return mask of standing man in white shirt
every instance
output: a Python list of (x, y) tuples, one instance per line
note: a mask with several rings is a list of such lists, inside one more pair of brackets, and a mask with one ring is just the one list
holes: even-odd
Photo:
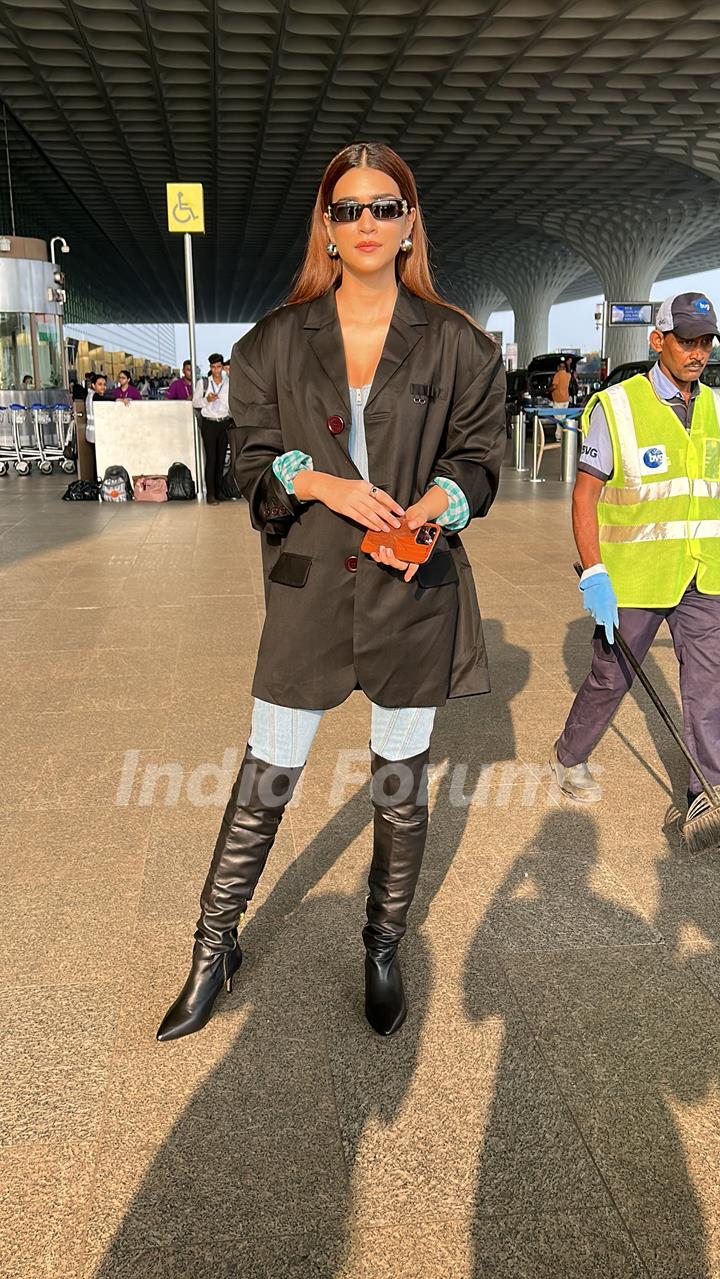
[(219, 503), (228, 439), (228, 429), (232, 423), (228, 401), (229, 379), (223, 372), (223, 354), (215, 353), (209, 356), (209, 376), (198, 380), (193, 397), (193, 408), (199, 411), (202, 438), (205, 452), (205, 477), (208, 505), (215, 505)]

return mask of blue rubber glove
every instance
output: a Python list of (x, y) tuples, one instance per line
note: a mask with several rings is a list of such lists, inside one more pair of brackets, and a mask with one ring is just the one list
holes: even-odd
[(603, 626), (609, 644), (613, 644), (614, 636), (614, 627), (619, 625), (617, 599), (608, 573), (603, 570), (586, 577), (580, 581), (579, 588), (583, 596), (583, 607), (593, 618), (598, 625)]

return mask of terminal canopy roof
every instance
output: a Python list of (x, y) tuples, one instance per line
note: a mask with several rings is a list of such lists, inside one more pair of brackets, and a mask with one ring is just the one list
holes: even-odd
[[(718, 264), (717, 212), (720, 171), (720, 4), (688, 0), (237, 0), (0, 0), (0, 97), (5, 109), (17, 234), (64, 235), (73, 247), (66, 265), (74, 319), (178, 320), (183, 318), (182, 242), (166, 230), (165, 182), (199, 181), (205, 185), (206, 236), (196, 242), (198, 319), (253, 320), (285, 295), (300, 259), (318, 180), (329, 157), (350, 141), (377, 139), (396, 147), (415, 171), (443, 285), (467, 301), (487, 278), (498, 289), (515, 264), (565, 250), (577, 268), (562, 296), (581, 296), (598, 289), (597, 227), (605, 228), (606, 254), (642, 252), (663, 236), (665, 276)], [(4, 164), (0, 168), (0, 231), (10, 231), (9, 193)]]

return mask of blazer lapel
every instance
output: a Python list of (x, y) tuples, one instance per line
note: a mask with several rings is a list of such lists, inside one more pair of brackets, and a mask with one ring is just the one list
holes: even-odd
[[(339, 447), (349, 457), (348, 442), (349, 427), (352, 419), (345, 354), (335, 300), (335, 288), (308, 304), (304, 325), (309, 344), (323, 372), (332, 384), (344, 407), (345, 430), (334, 437)], [(424, 328), (428, 323), (427, 311), (422, 299), (412, 294), (400, 283), (395, 308), (379, 364), (376, 370), (366, 408), (370, 409), (378, 394), (403, 363), (422, 337)]]
[(427, 312), (422, 300), (411, 293), (400, 283), (395, 308), (380, 361), (375, 374), (367, 404), (368, 409), (387, 382), (401, 366), (409, 354), (421, 339), (423, 334), (423, 327), (428, 324)]
[[(349, 390), (344, 348), (335, 303), (335, 288), (309, 304), (304, 326), (309, 344), (323, 371), (332, 383), (344, 407), (345, 430), (333, 438), (348, 454), (348, 434), (352, 416), (350, 407)], [(328, 410), (328, 415), (336, 410), (333, 404)]]

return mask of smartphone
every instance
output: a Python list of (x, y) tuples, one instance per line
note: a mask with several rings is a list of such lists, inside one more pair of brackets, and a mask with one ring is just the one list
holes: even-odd
[(440, 525), (431, 522), (425, 523), (416, 530), (409, 530), (404, 520), (399, 527), (385, 532), (367, 531), (359, 548), (366, 553), (377, 552), (381, 546), (391, 547), (397, 559), (407, 563), (423, 564), (429, 559), (441, 531)]

